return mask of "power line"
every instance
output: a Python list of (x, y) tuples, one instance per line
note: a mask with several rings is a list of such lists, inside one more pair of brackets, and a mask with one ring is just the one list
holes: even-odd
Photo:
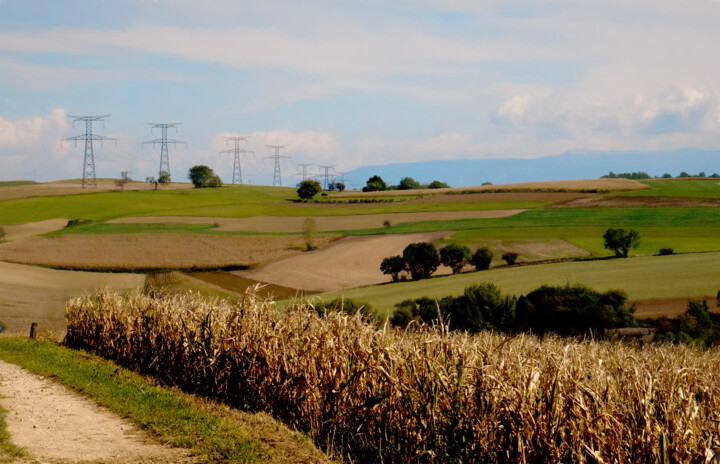
[(275, 164), (274, 169), (273, 186), (282, 186), (281, 180), (280, 161), (281, 158), (291, 158), (286, 156), (280, 156), (280, 149), (288, 146), (286, 145), (266, 145), (270, 148), (274, 149), (275, 151), (274, 155), (265, 158), (268, 159), (274, 159)]
[(298, 163), (297, 166), (301, 166), (302, 168), (302, 181), (308, 180), (309, 178), (307, 174), (307, 169), (308, 167), (313, 165), (313, 163)]
[(187, 142), (167, 138), (167, 129), (173, 127), (177, 130), (177, 126), (182, 123), (148, 123), (151, 127), (151, 131), (156, 128), (161, 128), (161, 138), (144, 142), (143, 144), (153, 143), (153, 148), (157, 143), (161, 143), (160, 169), (159, 167), (158, 179), (164, 174), (170, 175), (169, 161), (168, 144), (184, 144)]
[(324, 168), (324, 188), (327, 189), (329, 188), (329, 170), (336, 166), (335, 164), (333, 165), (318, 165), (319, 167)]
[(234, 142), (234, 148), (229, 150), (222, 151), (219, 153), (232, 153), (234, 157), (232, 184), (238, 184), (242, 185), (242, 174), (240, 160), (240, 154), (250, 153), (254, 154), (254, 152), (240, 148), (240, 142), (245, 140), (245, 143), (250, 136), (237, 136), (235, 137), (227, 137), (226, 143), (232, 141)]
[(102, 121), (104, 126), (104, 118), (108, 117), (111, 115), (89, 116), (76, 116), (68, 115), (68, 117), (73, 118), (73, 128), (77, 121), (85, 121), (85, 134), (63, 139), (69, 141), (74, 141), (76, 146), (78, 141), (84, 141), (85, 143), (82, 182), (82, 189), (86, 188), (86, 185), (93, 188), (97, 188), (95, 169), (93, 142), (95, 140), (101, 141), (101, 145), (103, 140), (114, 140), (116, 139), (93, 134), (92, 127), (93, 121)]

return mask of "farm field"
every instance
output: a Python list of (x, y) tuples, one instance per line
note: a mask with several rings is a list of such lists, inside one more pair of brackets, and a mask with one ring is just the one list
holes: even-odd
[(110, 274), (83, 272), (62, 271), (8, 263), (0, 261), (0, 320), (5, 326), (8, 333), (27, 333), (32, 322), (37, 322), (41, 328), (63, 332), (65, 323), (64, 316), (65, 301), (69, 298), (95, 291), (102, 287), (113, 288), (119, 291), (142, 288), (145, 279), (143, 275), (118, 273)]
[(322, 299), (332, 299), (340, 296), (371, 304), (373, 308), (385, 314), (391, 312), (395, 304), (406, 299), (423, 297), (438, 298), (460, 295), (467, 286), (484, 282), (493, 282), (505, 293), (515, 295), (527, 293), (542, 285), (582, 284), (600, 291), (623, 289), (631, 300), (642, 300), (654, 298), (703, 297), (716, 294), (720, 285), (720, 268), (717, 264), (720, 257), (720, 253), (698, 253), (672, 256), (642, 257), (581, 262), (566, 262), (502, 268), (409, 282), (392, 283), (380, 286), (365, 287), (319, 295)]
[[(240, 276), (218, 273), (197, 276), (202, 280), (236, 295), (255, 280), (281, 286), (283, 295), (298, 289), (306, 291), (336, 291), (342, 289), (387, 310), (396, 299), (386, 296), (396, 287), (411, 296), (428, 288), (437, 297), (461, 291), (469, 273), (444, 279), (368, 287), (391, 280), (378, 270), (383, 257), (398, 253), (412, 240), (429, 237), (439, 246), (458, 242), (472, 248), (487, 246), (496, 254), (492, 266), (503, 265), (499, 255), (507, 251), (519, 253), (519, 263), (611, 256), (603, 246), (602, 234), (609, 227), (635, 228), (641, 234), (640, 248), (631, 251), (631, 256), (646, 256), (648, 277), (621, 271), (633, 259), (559, 264), (568, 268), (525, 267), (496, 269), (482, 275), (495, 276), (512, 291), (538, 281), (532, 273), (545, 274), (564, 284), (568, 275), (571, 281), (604, 288), (611, 282), (596, 278), (603, 274), (624, 276), (611, 286), (626, 289), (633, 300), (714, 295), (716, 283), (709, 278), (703, 291), (691, 277), (676, 279), (673, 286), (661, 286), (660, 294), (653, 294), (654, 276), (663, 274), (661, 260), (652, 257), (662, 248), (672, 248), (677, 253), (720, 252), (720, 211), (715, 180), (650, 181), (642, 182), (614, 179), (602, 180), (501, 185), (472, 189), (442, 189), (430, 191), (356, 192), (330, 193), (318, 203), (298, 203), (294, 188), (235, 186), (213, 189), (163, 188), (155, 192), (140, 182), (136, 190), (43, 196), (48, 189), (72, 188), (79, 193), (76, 185), (66, 183), (7, 186), (0, 190), (23, 188), (27, 197), (0, 201), (0, 222), (7, 228), (9, 243), (0, 244), (0, 260), (61, 268), (142, 272), (154, 269), (180, 269), (251, 268)], [(319, 250), (303, 254), (302, 222), (312, 216), (319, 227), (314, 240)], [(97, 222), (64, 228), (67, 218), (89, 219)], [(692, 263), (679, 275), (692, 275)], [(383, 203), (358, 203), (361, 199)], [(450, 284), (449, 293), (439, 289)], [(450, 273), (441, 267), (439, 275)], [(681, 254), (670, 259), (686, 259)]]

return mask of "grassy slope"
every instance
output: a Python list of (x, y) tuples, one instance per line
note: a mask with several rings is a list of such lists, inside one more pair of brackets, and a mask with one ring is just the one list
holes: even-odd
[(521, 295), (543, 285), (583, 284), (598, 290), (619, 289), (626, 291), (630, 299), (638, 299), (713, 295), (717, 292), (720, 279), (720, 253), (699, 253), (659, 257), (643, 257), (585, 262), (569, 262), (496, 269), (425, 280), (366, 287), (320, 295), (324, 299), (333, 299), (341, 294), (346, 297), (369, 303), (379, 312), (391, 311), (394, 304), (405, 299), (425, 296), (440, 298), (450, 295), (460, 295), (468, 285), (485, 282), (493, 282), (508, 294)]
[(3, 224), (18, 224), (60, 217), (73, 219), (78, 218), (102, 221), (119, 217), (165, 215), (222, 217), (249, 217), (262, 215), (307, 216), (366, 214), (377, 214), (397, 212), (447, 211), (502, 209), (522, 209), (542, 206), (546, 203), (536, 201), (516, 202), (481, 202), (399, 203), (323, 205), (319, 204), (296, 204), (289, 202), (297, 197), (296, 190), (292, 188), (247, 186), (233, 186), (216, 189), (205, 189), (111, 192), (77, 195), (25, 198), (0, 202), (0, 216)]
[(649, 189), (627, 192), (619, 194), (625, 196), (647, 196), (670, 197), (712, 198), (720, 198), (720, 179), (689, 179), (685, 180), (681, 179), (655, 179), (641, 182), (651, 187)]

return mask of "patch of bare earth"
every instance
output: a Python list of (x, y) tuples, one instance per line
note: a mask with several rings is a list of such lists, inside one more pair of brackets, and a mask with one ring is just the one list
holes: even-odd
[(446, 232), (345, 237), (322, 249), (304, 253), (272, 263), (250, 271), (234, 271), (235, 274), (255, 280), (310, 291), (325, 292), (387, 282), (391, 280), (389, 276), (382, 274), (379, 267), (383, 259), (389, 256), (401, 254), (403, 250), (408, 244), (416, 242), (434, 242), (449, 234)]
[(488, 246), (494, 253), (495, 261), (499, 264), (505, 262), (501, 260), (502, 253), (517, 253), (519, 256), (516, 262), (520, 263), (552, 260), (576, 257), (590, 256), (591, 253), (564, 240), (558, 239), (552, 239), (550, 240), (504, 241), (502, 240), (489, 240), (483, 241), (483, 245)]
[[(16, 263), (80, 269), (157, 269), (207, 267), (252, 266), (300, 253), (303, 237), (295, 236), (220, 236), (169, 234), (137, 234), (133, 235), (71, 235), (51, 237), (37, 237), (0, 246), (0, 260)], [(318, 236), (316, 241), (319, 247), (335, 240), (338, 236)]]
[(103, 286), (120, 291), (141, 288), (144, 283), (144, 275), (134, 274), (62, 271), (10, 263), (0, 262), (0, 320), (6, 327), (6, 333), (15, 334), (27, 334), (31, 323), (38, 323), (40, 329), (61, 332), (65, 330), (64, 310), (67, 299), (88, 292), (92, 292)]
[(59, 230), (67, 225), (68, 219), (62, 218), (56, 218), (47, 220), (27, 223), (20, 225), (12, 225), (4, 226), (6, 233), (5, 239), (8, 241), (16, 241)]
[[(393, 224), (426, 221), (442, 221), (462, 219), (477, 219), (509, 217), (525, 210), (518, 209), (500, 210), (452, 211), (355, 215), (333, 216), (313, 216), (319, 231), (352, 230), (357, 230), (383, 227), (386, 220)], [(109, 223), (168, 223), (191, 224), (220, 224), (218, 230), (225, 231), (273, 232), (302, 232), (303, 223), (308, 217), (268, 216), (260, 216), (244, 218), (186, 217), (182, 216), (162, 216), (158, 217), (130, 217), (111, 220)]]
[(715, 296), (706, 296), (690, 298), (685, 297), (673, 298), (656, 298), (632, 301), (636, 306), (635, 317), (641, 319), (648, 319), (662, 317), (676, 317), (683, 313), (687, 310), (688, 302), (692, 299), (702, 299), (706, 301), (711, 313), (716, 313), (720, 312), (717, 307), (717, 301)]
[(555, 204), (550, 207), (556, 208), (649, 208), (672, 207), (720, 207), (720, 199), (716, 198), (669, 197), (638, 196), (626, 197), (621, 197), (592, 197), (575, 199)]
[(142, 463), (188, 463), (195, 462), (184, 449), (173, 448), (155, 442), (129, 422), (120, 418), (85, 398), (50, 380), (34, 375), (15, 365), (0, 361), (0, 406), (7, 411), (5, 422), (12, 443), (25, 449), (36, 462), (73, 463), (105, 463), (109, 464)]
[[(82, 184), (80, 180), (74, 181), (56, 182), (4, 187), (0, 188), (0, 201), (24, 198), (46, 196), (59, 196), (64, 195), (87, 194), (110, 191), (119, 191), (120, 189), (115, 185), (113, 180), (103, 179), (98, 179), (97, 184), (97, 188), (82, 188)], [(154, 185), (142, 182), (135, 181), (125, 184), (125, 190), (150, 190), (154, 188)], [(162, 190), (173, 189), (188, 189), (194, 187), (190, 183), (173, 183), (168, 185), (161, 187)]]

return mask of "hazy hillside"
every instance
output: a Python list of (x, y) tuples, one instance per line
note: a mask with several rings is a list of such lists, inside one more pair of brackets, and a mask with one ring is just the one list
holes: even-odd
[(703, 171), (709, 175), (715, 172), (720, 172), (720, 150), (683, 149), (657, 152), (607, 152), (603, 151), (567, 152), (563, 154), (532, 159), (485, 159), (443, 160), (361, 167), (347, 173), (346, 178), (349, 185), (358, 184), (361, 188), (370, 176), (378, 174), (389, 183), (396, 184), (402, 177), (410, 176), (421, 182), (429, 182), (436, 179), (446, 182), (452, 186), (474, 186), (488, 181), (495, 184), (520, 182), (596, 178), (610, 172), (624, 172), (641, 171), (660, 176), (666, 172), (675, 176), (684, 171), (693, 174)]

